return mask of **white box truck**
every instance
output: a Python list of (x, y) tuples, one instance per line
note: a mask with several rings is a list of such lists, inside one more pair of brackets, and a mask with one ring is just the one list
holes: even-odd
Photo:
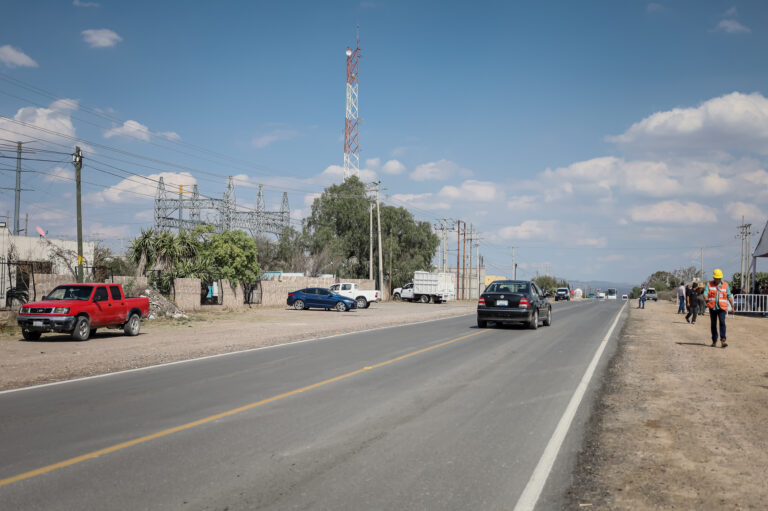
[(398, 301), (402, 300), (409, 301), (414, 301), (422, 303), (441, 303), (455, 298), (455, 273), (437, 272), (415, 271), (413, 281), (400, 288), (393, 289), (393, 300)]

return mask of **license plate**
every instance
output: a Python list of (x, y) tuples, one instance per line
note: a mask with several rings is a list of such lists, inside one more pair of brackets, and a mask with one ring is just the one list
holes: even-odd
[(33, 327), (41, 327), (43, 326), (43, 322), (41, 321), (33, 321)]
[(508, 306), (508, 301), (506, 300), (497, 300), (496, 302), (496, 306)]

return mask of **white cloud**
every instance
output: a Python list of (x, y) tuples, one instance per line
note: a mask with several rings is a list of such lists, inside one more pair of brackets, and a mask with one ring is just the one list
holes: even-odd
[(44, 181), (51, 182), (74, 181), (75, 177), (75, 173), (73, 169), (63, 167), (57, 166), (44, 176)]
[(19, 49), (8, 45), (0, 46), (0, 62), (1, 62), (10, 68), (19, 67), (38, 67), (37, 61), (35, 61)]
[(764, 170), (760, 169), (753, 172), (742, 175), (745, 179), (751, 183), (759, 185), (768, 186), (768, 173)]
[(743, 94), (736, 91), (726, 95), (708, 100), (697, 107), (687, 108), (679, 108), (655, 113), (633, 125), (624, 133), (620, 135), (606, 137), (607, 140), (629, 148), (646, 150), (683, 152), (691, 150), (724, 151), (735, 149), (749, 150), (768, 155), (768, 99), (759, 93)]
[(73, 3), (74, 6), (83, 7), (98, 7), (101, 5), (98, 3), (78, 0), (74, 0)]
[(681, 224), (712, 223), (717, 221), (717, 215), (715, 210), (708, 206), (694, 202), (664, 201), (653, 204), (636, 206), (630, 209), (630, 215), (633, 221), (640, 223), (674, 223)]
[(450, 209), (451, 205), (449, 202), (436, 200), (434, 194), (430, 193), (423, 193), (421, 194), (394, 194), (389, 197), (397, 206), (401, 206), (407, 208), (412, 207), (424, 210), (443, 210)]
[(472, 201), (480, 201), (491, 202), (502, 199), (503, 195), (497, 184), (488, 181), (466, 180), (458, 187), (449, 185), (442, 188), (438, 194), (439, 197), (453, 200)]
[(736, 6), (732, 6), (724, 12), (723, 16), (725, 17), (729, 17), (731, 18), (737, 16), (738, 11), (737, 10)]
[[(343, 180), (344, 176), (344, 167), (337, 165), (329, 165), (320, 175), (321, 182), (327, 183), (328, 182), (335, 182)], [(363, 182), (373, 181), (376, 179), (377, 175), (375, 171), (368, 169), (360, 169), (360, 173), (359, 177)]]
[(459, 165), (451, 161), (444, 159), (433, 162), (429, 162), (418, 166), (410, 173), (410, 178), (416, 181), (433, 180), (445, 180), (455, 176), (468, 177), (472, 175), (472, 172), (466, 169), (462, 169)]
[(379, 170), (381, 166), (381, 159), (377, 157), (378, 158), (374, 158), (366, 159), (365, 161), (365, 167), (374, 170)]
[(517, 239), (524, 240), (537, 239), (554, 240), (556, 237), (557, 222), (553, 220), (527, 220), (518, 225), (508, 226), (499, 230), (498, 234), (501, 238), (508, 239)]
[(0, 137), (12, 140), (22, 140), (26, 138), (38, 138), (42, 137), (54, 143), (64, 144), (68, 146), (72, 146), (72, 141), (65, 137), (75, 137), (75, 128), (71, 119), (71, 112), (78, 109), (78, 100), (62, 99), (53, 102), (48, 108), (42, 107), (24, 107), (18, 110), (12, 119), (56, 133), (44, 133), (37, 129), (12, 122), (8, 120), (0, 119)]
[(134, 120), (127, 120), (122, 126), (113, 128), (104, 133), (104, 138), (109, 138), (117, 136), (123, 136), (140, 140), (146, 142), (150, 141), (151, 136), (153, 135), (165, 138), (172, 141), (177, 141), (182, 138), (175, 132), (160, 132), (154, 133), (149, 130), (148, 127)]
[(394, 160), (389, 160), (385, 163), (381, 169), (383, 173), (391, 175), (398, 175), (403, 173), (407, 169), (400, 161), (392, 159)]
[(725, 32), (731, 34), (738, 34), (751, 33), (751, 29), (743, 25), (737, 21), (733, 19), (724, 19), (719, 22), (717, 26), (712, 30), (716, 31), (720, 31)]
[(661, 4), (657, 3), (648, 3), (646, 7), (646, 12), (651, 13), (660, 12), (664, 10), (664, 8)]
[(82, 31), (83, 40), (93, 48), (101, 48), (112, 47), (123, 40), (118, 34), (111, 30), (107, 29), (90, 29)]
[(507, 208), (514, 210), (530, 210), (539, 200), (536, 196), (530, 195), (523, 195), (512, 197), (507, 203)]
[(251, 143), (254, 147), (260, 148), (264, 148), (276, 142), (281, 141), (289, 140), (294, 138), (298, 135), (297, 131), (289, 129), (275, 129), (273, 131), (254, 137)]
[(727, 193), (730, 191), (731, 187), (729, 180), (722, 177), (717, 173), (709, 173), (700, 182), (701, 189), (710, 195), (722, 195)]
[(728, 203), (725, 207), (725, 211), (729, 214), (732, 219), (740, 221), (744, 217), (746, 221), (750, 221), (760, 223), (764, 220), (766, 216), (760, 208), (754, 204), (739, 201)]
[(139, 201), (148, 201), (153, 200), (156, 193), (159, 179), (163, 178), (166, 190), (174, 192), (178, 191), (178, 186), (191, 187), (198, 182), (190, 173), (186, 172), (177, 173), (165, 172), (164, 173), (152, 174), (145, 177), (135, 176), (124, 179), (117, 184), (105, 190), (88, 195), (84, 200), (93, 204), (118, 203), (135, 203)]

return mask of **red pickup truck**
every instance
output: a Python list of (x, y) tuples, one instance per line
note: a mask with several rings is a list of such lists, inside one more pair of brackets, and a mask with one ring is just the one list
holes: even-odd
[(24, 304), (19, 310), (17, 321), (25, 340), (38, 340), (44, 332), (69, 332), (74, 340), (84, 341), (94, 334), (98, 328), (122, 328), (126, 335), (134, 336), (139, 334), (142, 318), (149, 314), (149, 301), (148, 297), (127, 298), (120, 284), (108, 284), (89, 283), (59, 285), (41, 301)]

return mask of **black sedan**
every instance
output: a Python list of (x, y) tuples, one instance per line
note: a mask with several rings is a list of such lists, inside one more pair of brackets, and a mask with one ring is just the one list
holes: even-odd
[(322, 288), (305, 288), (288, 294), (287, 305), (292, 307), (297, 310), (302, 310), (312, 308), (336, 309), (338, 311), (348, 311), (356, 308), (356, 300), (341, 296), (328, 289)]
[(479, 328), (486, 328), (489, 321), (497, 324), (508, 323), (523, 323), (534, 329), (538, 328), (541, 319), (546, 327), (551, 325), (552, 317), (551, 305), (543, 293), (533, 281), (495, 281), (488, 286), (479, 299), (477, 309), (477, 324)]

